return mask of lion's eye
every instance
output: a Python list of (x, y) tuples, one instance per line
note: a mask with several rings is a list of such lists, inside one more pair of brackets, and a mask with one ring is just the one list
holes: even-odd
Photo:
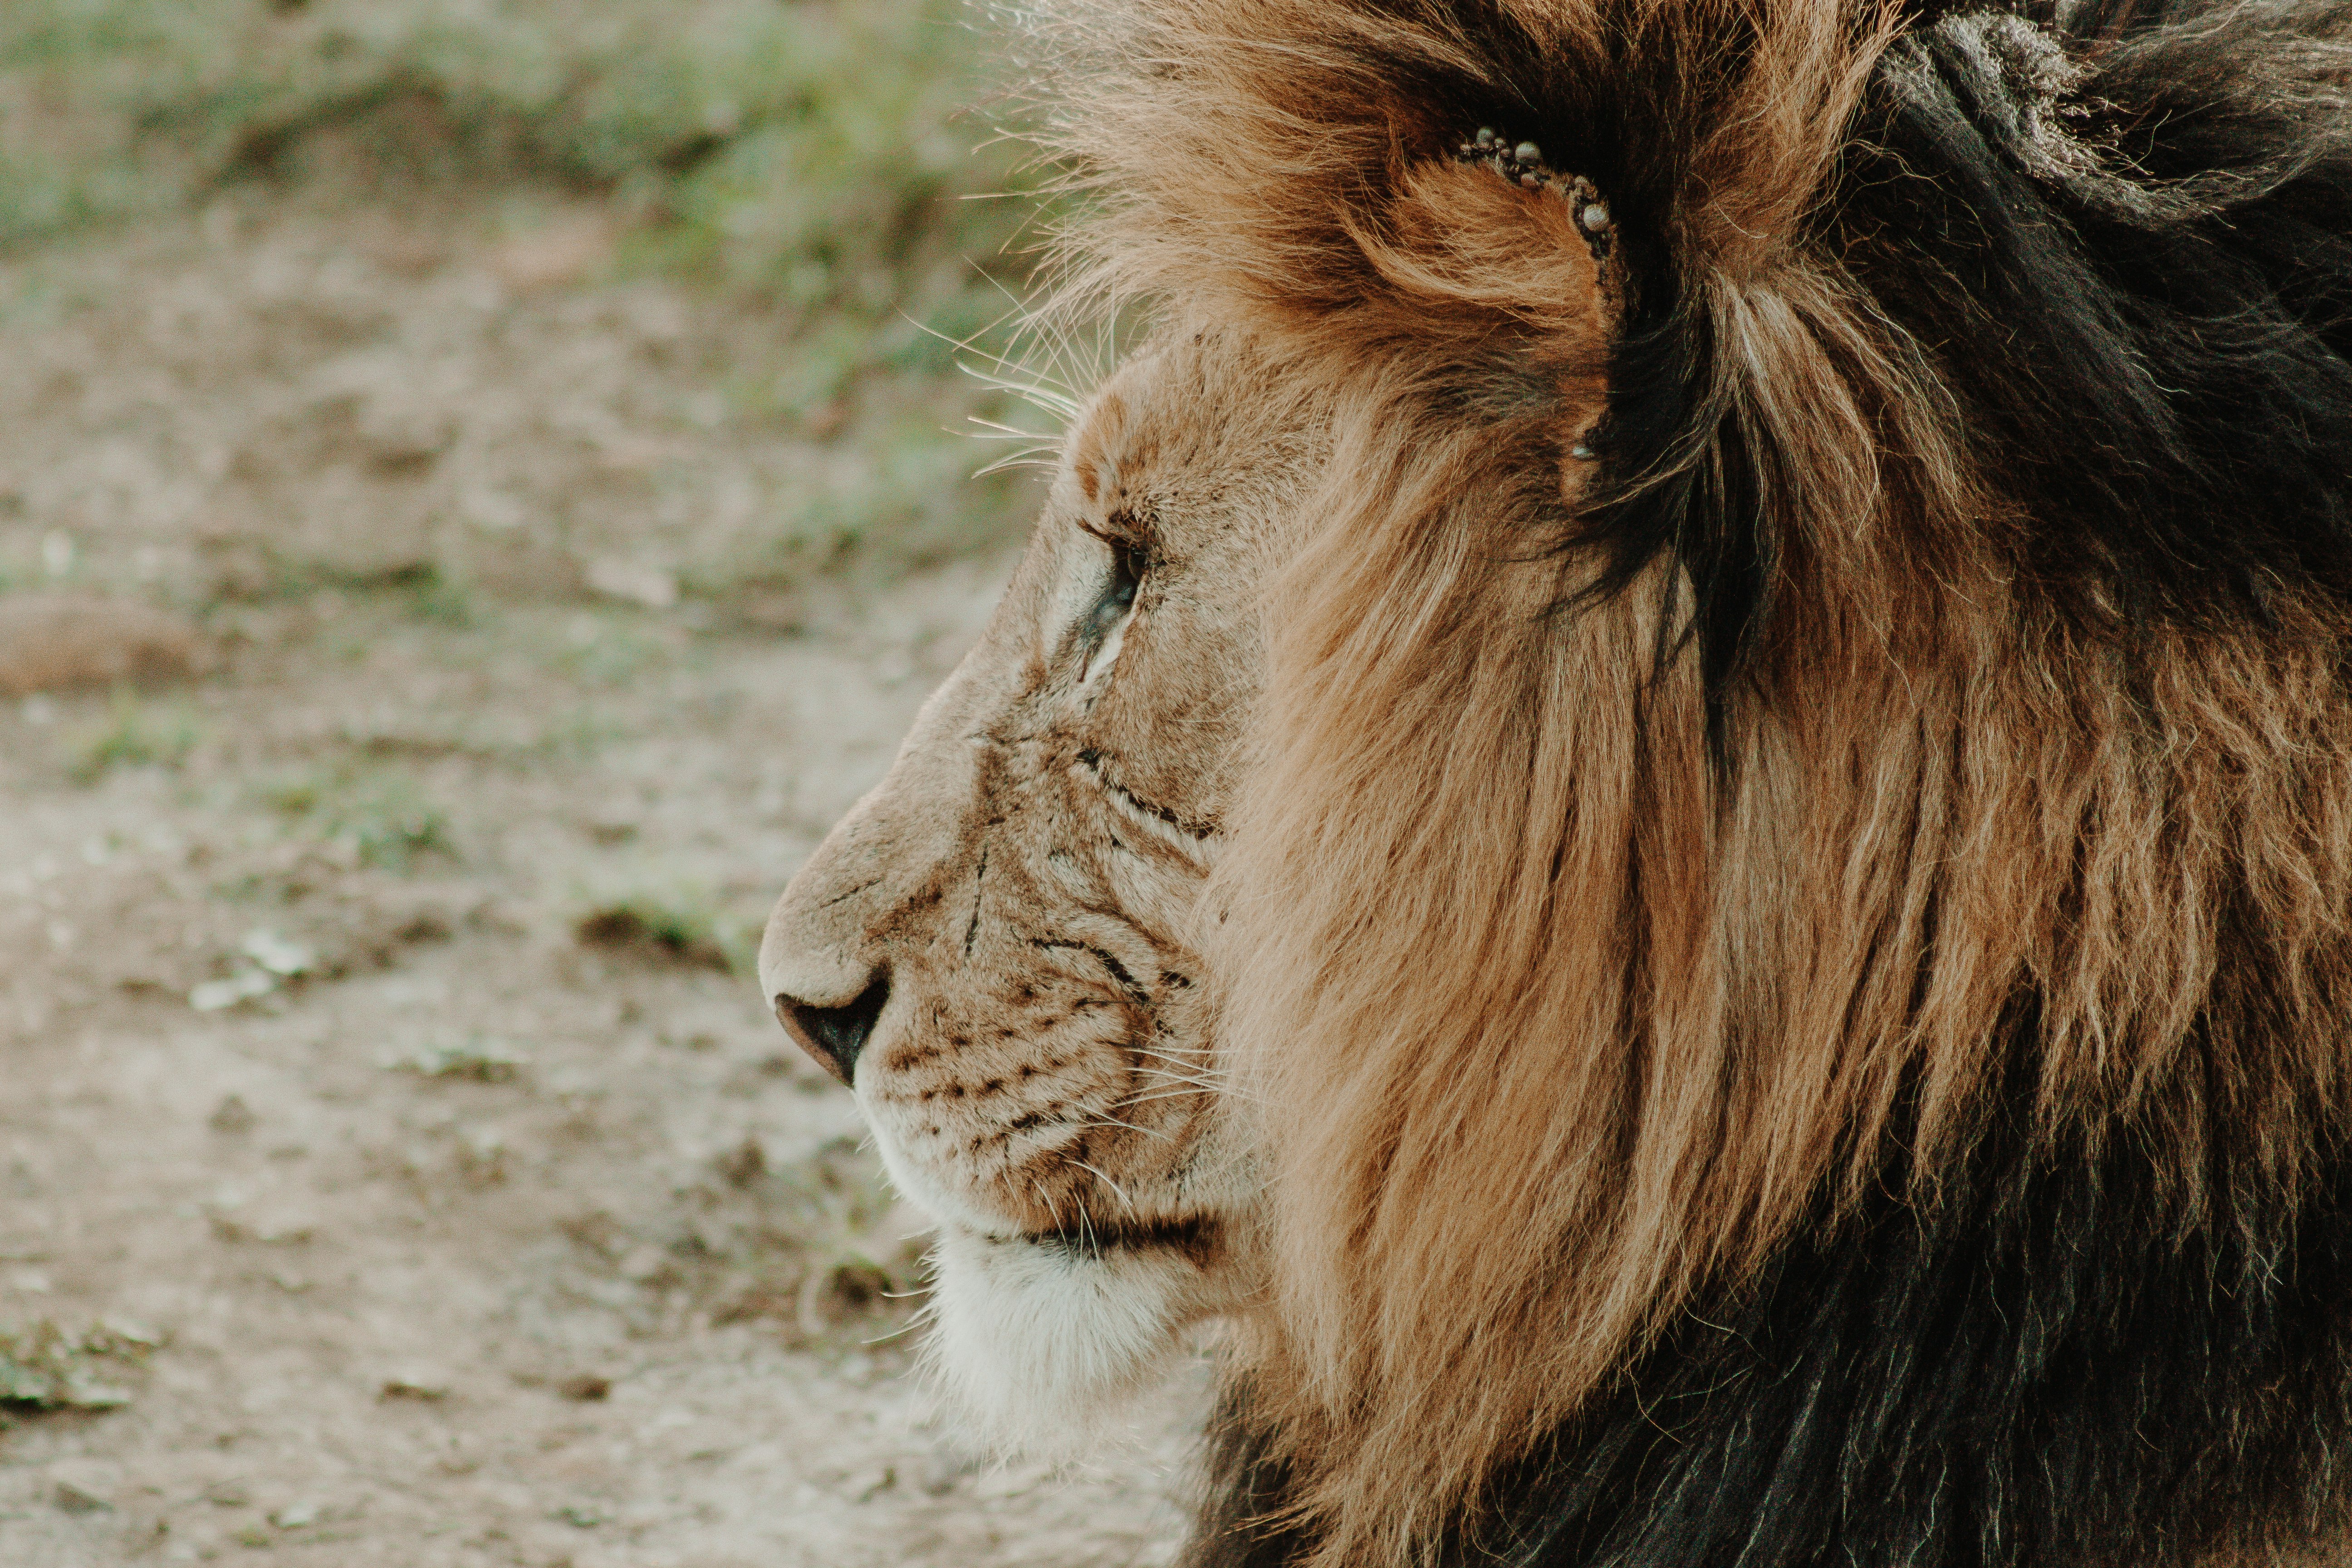
[(1105, 595), (1105, 604), (1123, 610), (1131, 607), (1149, 563), (1148, 554), (1141, 547), (1122, 542), (1113, 547), (1114, 563), (1112, 582)]
[(1132, 609), (1144, 577), (1151, 563), (1148, 549), (1124, 541), (1108, 540), (1112, 560), (1110, 578), (1088, 613), (1081, 629), (1082, 677), (1096, 668), (1097, 657), (1118, 630)]
[(1111, 544), (1112, 575), (1090, 613), (1087, 633), (1090, 642), (1106, 637), (1131, 609), (1150, 560), (1143, 547), (1116, 541)]

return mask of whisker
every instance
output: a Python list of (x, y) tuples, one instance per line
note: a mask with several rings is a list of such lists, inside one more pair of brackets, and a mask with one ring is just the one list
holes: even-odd
[(1032, 1188), (1047, 1209), (1055, 1229), (1058, 1234), (1064, 1227), (1059, 1216), (1057, 1205), (1040, 1183), (1033, 1178)]
[(1234, 1092), (1232, 1081), (1228, 1079), (1202, 1077), (1166, 1068), (1142, 1066), (1133, 1069), (1134, 1076), (1155, 1084), (1181, 1084), (1203, 1092), (1216, 1094)]
[(1162, 1131), (1140, 1127), (1104, 1113), (1099, 1119), (1082, 1124), (1081, 1131), (1090, 1131), (1097, 1128), (1118, 1127), (1138, 1134), (1157, 1139), (1165, 1142), (1170, 1141), (1170, 1135)]
[(1115, 1193), (1131, 1213), (1135, 1206), (1131, 1200), (1119, 1184), (1097, 1168), (1084, 1162), (1063, 1156), (1065, 1163), (1093, 1173)]
[(979, 479), (1023, 468), (1052, 468), (1056, 466), (1058, 447), (1044, 446), (1017, 452), (993, 461), (974, 471), (971, 478)]
[(1133, 1069), (1138, 1077), (1148, 1077), (1160, 1081), (1179, 1082), (1212, 1089), (1223, 1088), (1228, 1080), (1223, 1078), (1180, 1070), (1176, 1068), (1148, 1065), (1142, 1065)]
[(1139, 1045), (1130, 1045), (1128, 1048), (1139, 1056), (1149, 1057), (1195, 1071), (1209, 1074), (1221, 1074), (1223, 1070), (1206, 1063), (1188, 1060), (1182, 1057)]
[(1029, 431), (998, 421), (974, 415), (967, 416), (967, 423), (992, 434), (988, 438), (1016, 438), (1031, 440), (1049, 446), (1055, 444), (1055, 438), (1037, 432)]
[(1195, 1085), (1187, 1087), (1165, 1089), (1148, 1093), (1139, 1093), (1126, 1097), (1118, 1102), (1120, 1107), (1138, 1106), (1159, 1100), (1202, 1096), (1217, 1092), (1209, 1086)]
[(921, 1318), (911, 1318), (898, 1328), (880, 1335), (862, 1340), (858, 1342), (863, 1346), (880, 1344), (912, 1332), (922, 1324)]

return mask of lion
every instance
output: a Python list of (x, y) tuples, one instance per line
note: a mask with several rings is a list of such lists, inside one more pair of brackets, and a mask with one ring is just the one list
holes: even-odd
[(1213, 1328), (1221, 1391), (1187, 1562), (1196, 1568), (1382, 1568), (1408, 1564), (2026, 1568), (2343, 1561), (2352, 1537), (2352, 6), (2336, 0), (1064, 0), (1019, 10), (1045, 152), (1066, 170), (1073, 208), (1053, 310), (1148, 313), (1150, 328), (1070, 423), (1030, 547), (984, 636), (929, 704), (891, 769), (790, 883), (765, 934), (761, 980), (789, 1031), (855, 1090), (894, 1183), (939, 1222), (932, 1359), (959, 1401), (1010, 1440), (1047, 1440), (1107, 1418)]

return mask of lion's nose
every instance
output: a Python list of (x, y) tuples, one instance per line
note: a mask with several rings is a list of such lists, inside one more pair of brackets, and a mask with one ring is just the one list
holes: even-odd
[(845, 1005), (826, 1005), (808, 1003), (783, 993), (773, 997), (777, 1016), (793, 1040), (845, 1085), (852, 1083), (856, 1062), (890, 994), (888, 975), (886, 970), (876, 970), (865, 990)]

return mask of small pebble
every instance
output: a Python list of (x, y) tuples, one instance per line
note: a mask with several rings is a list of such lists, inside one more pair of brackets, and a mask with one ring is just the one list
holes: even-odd
[(1530, 163), (1539, 163), (1541, 159), (1541, 153), (1538, 145), (1531, 142), (1522, 142), (1517, 145), (1513, 152), (1513, 155), (1517, 162)]
[(1539, 176), (1533, 173), (1523, 173), (1519, 177), (1519, 182), (1524, 187), (1532, 189), (1539, 186), (1541, 183)]
[(1496, 133), (1490, 128), (1482, 128), (1476, 132), (1475, 146), (1482, 148), (1493, 147), (1496, 141)]
[(1610, 214), (1605, 205), (1595, 203), (1585, 207), (1581, 215), (1582, 225), (1589, 231), (1597, 232), (1608, 226), (1610, 220)]
[(1580, 460), (1591, 460), (1596, 458), (1597, 454), (1591, 447), (1580, 442), (1571, 447), (1570, 457)]

